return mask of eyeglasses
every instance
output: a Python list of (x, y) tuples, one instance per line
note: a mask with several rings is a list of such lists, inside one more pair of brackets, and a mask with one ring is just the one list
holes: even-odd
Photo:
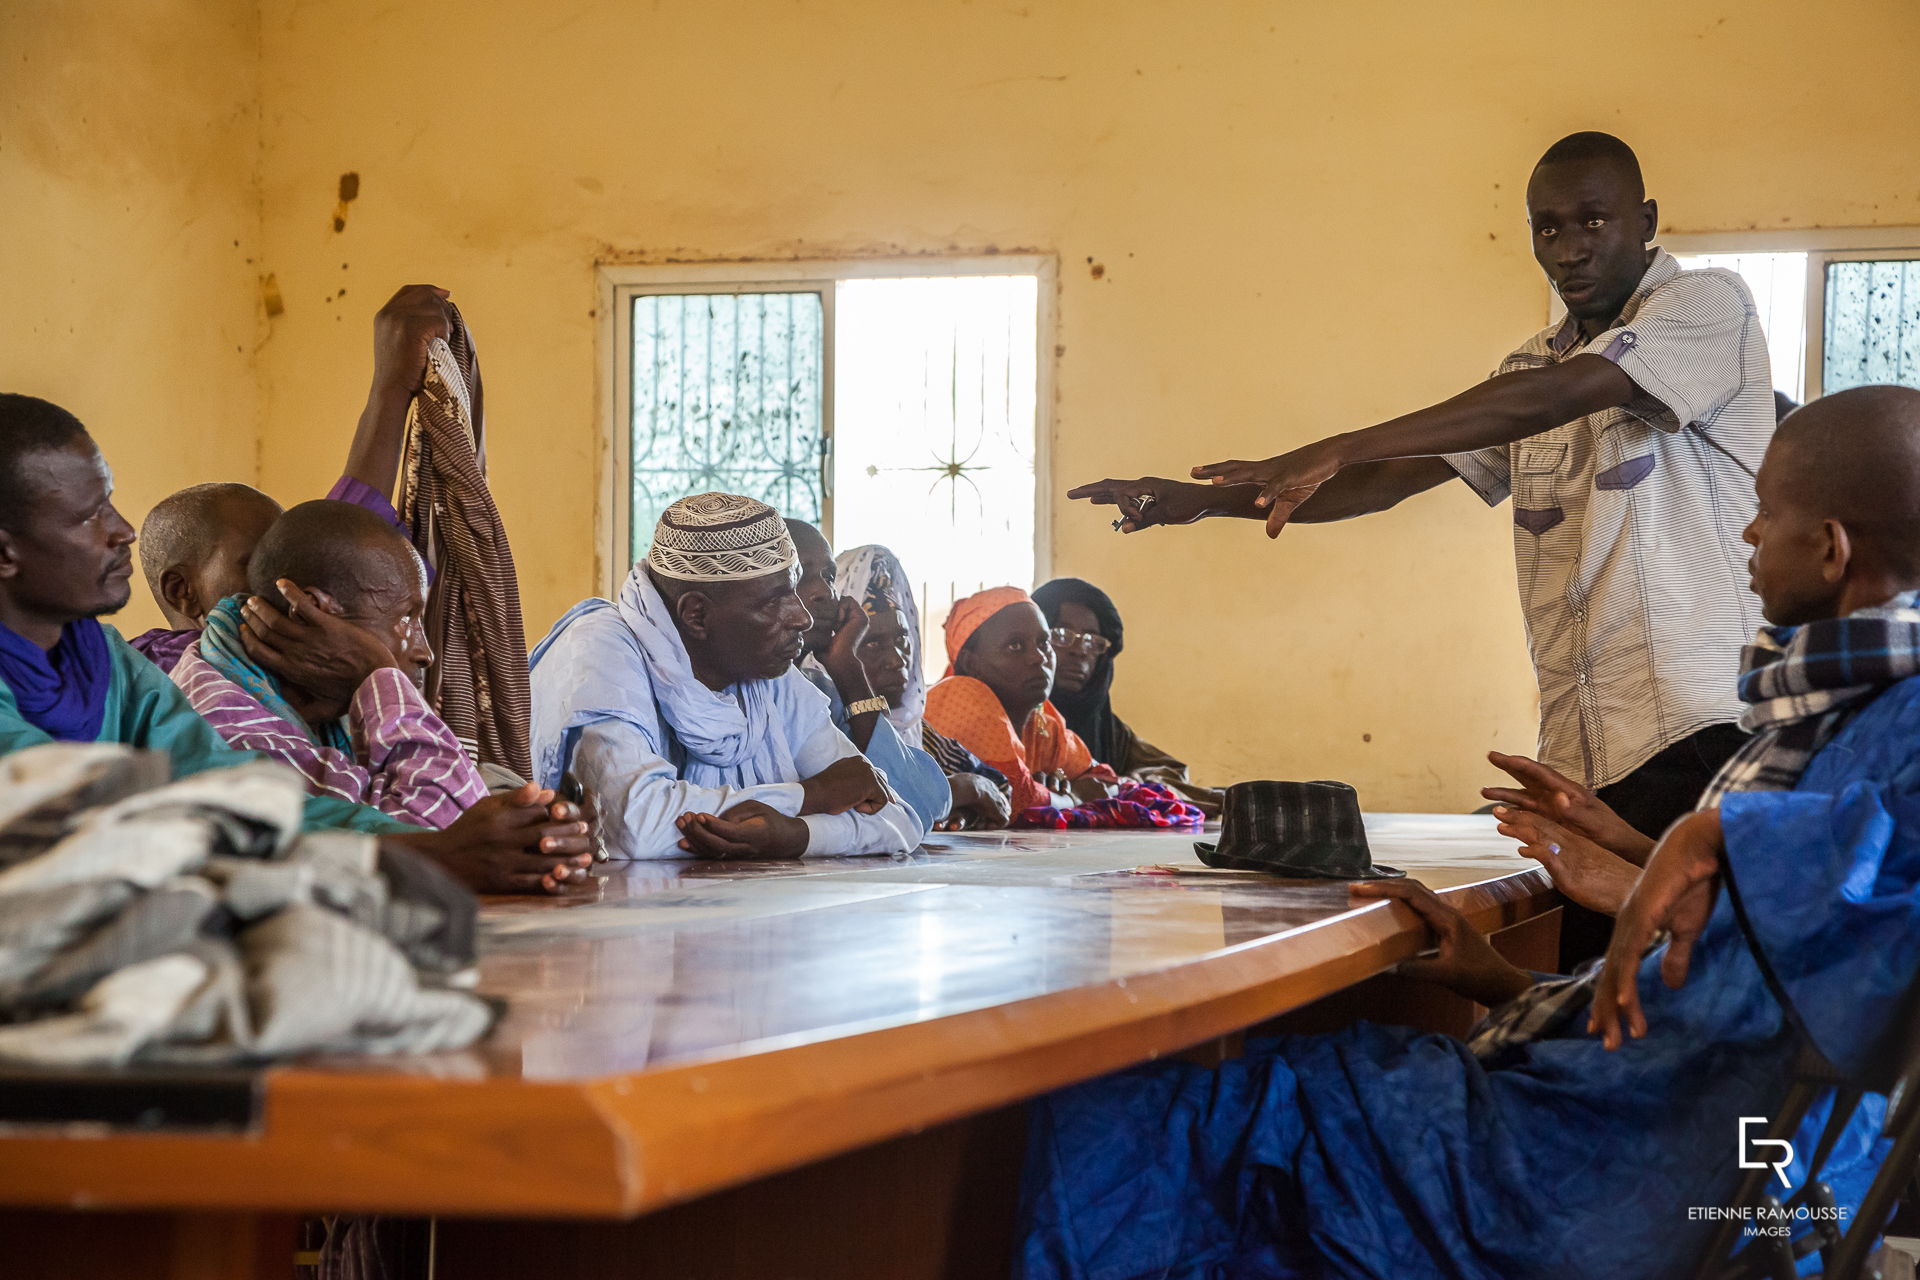
[(1064, 627), (1056, 627), (1050, 633), (1052, 643), (1056, 650), (1067, 652), (1078, 652), (1097, 658), (1106, 654), (1112, 647), (1111, 642), (1103, 636), (1079, 631)]

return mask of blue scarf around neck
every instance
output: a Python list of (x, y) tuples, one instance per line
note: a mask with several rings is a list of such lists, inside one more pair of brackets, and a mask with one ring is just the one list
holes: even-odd
[(49, 652), (0, 624), (0, 679), (10, 688), (23, 718), (58, 741), (89, 742), (98, 740), (103, 725), (106, 699), (111, 684), (112, 660), (104, 629), (96, 619), (84, 618), (66, 623), (54, 648)]

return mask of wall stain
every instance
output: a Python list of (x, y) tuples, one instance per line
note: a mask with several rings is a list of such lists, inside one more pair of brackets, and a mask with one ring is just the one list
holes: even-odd
[(333, 230), (338, 233), (343, 231), (347, 223), (348, 206), (359, 196), (360, 178), (357, 172), (349, 172), (341, 175), (338, 184), (338, 202), (332, 218)]
[(284, 303), (276, 277), (272, 272), (262, 277), (260, 283), (263, 306), (268, 317), (277, 317), (285, 311)]

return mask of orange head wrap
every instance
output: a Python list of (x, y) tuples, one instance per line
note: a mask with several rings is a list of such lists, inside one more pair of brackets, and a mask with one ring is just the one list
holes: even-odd
[(1031, 602), (1031, 596), (1024, 590), (1010, 585), (983, 590), (954, 603), (945, 624), (946, 649), (949, 660), (948, 675), (952, 674), (952, 665), (965, 644), (982, 625), (1003, 609), (1011, 605)]

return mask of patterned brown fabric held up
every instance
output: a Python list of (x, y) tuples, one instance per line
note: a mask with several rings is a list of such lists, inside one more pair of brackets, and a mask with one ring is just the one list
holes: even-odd
[(530, 710), (529, 674), (517, 577), (507, 536), (485, 479), (484, 420), (480, 377), (471, 335), (455, 309), (449, 341), (431, 343), (423, 388), (410, 407), (396, 506), (412, 532), (413, 542), (434, 572), (425, 625), (436, 658), (427, 671), (427, 693), (441, 717), (478, 763), (498, 765), (527, 778), (531, 771), (528, 741)]

